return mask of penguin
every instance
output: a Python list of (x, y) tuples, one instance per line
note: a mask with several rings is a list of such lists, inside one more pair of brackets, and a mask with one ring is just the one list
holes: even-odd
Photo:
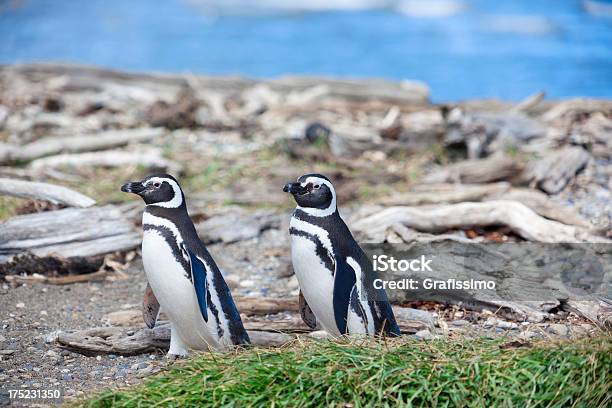
[(292, 263), (300, 288), (299, 305), (302, 318), (309, 327), (315, 329), (318, 324), (333, 336), (348, 334), (399, 336), (400, 330), (396, 322), (391, 306), (383, 289), (376, 290), (370, 283), (376, 278), (371, 262), (352, 235), (348, 227), (338, 213), (336, 192), (330, 180), (323, 175), (314, 173), (300, 176), (296, 182), (286, 184), (283, 188), (284, 192), (292, 194), (297, 206), (292, 215), (289, 227)]
[(142, 220), (143, 231), (142, 250), (142, 259), (148, 283), (143, 300), (143, 315), (146, 325), (150, 328), (154, 327), (161, 307), (169, 319), (171, 324), (171, 340), (168, 355), (175, 357), (186, 357), (189, 349), (202, 350), (225, 350), (234, 345), (244, 345), (250, 342), (228, 287), (218, 267), (199, 237), (187, 211), (185, 196), (177, 180), (169, 174), (150, 175), (141, 181), (124, 184), (120, 191), (139, 195), (146, 204)]

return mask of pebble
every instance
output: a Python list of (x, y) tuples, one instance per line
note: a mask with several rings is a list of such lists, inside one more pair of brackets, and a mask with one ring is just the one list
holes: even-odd
[(412, 308), (397, 307), (393, 310), (397, 319), (406, 320), (414, 320), (422, 322), (428, 325), (434, 327), (436, 319), (434, 317), (431, 313), (425, 310), (416, 309)]
[(25, 303), (21, 302), (20, 302), (16, 304), (16, 307), (19, 308), (23, 308), (25, 307)]
[(309, 334), (312, 337), (318, 339), (325, 339), (330, 337), (329, 333), (328, 333), (324, 330), (316, 330), (318, 331), (314, 331)]
[(428, 330), (419, 330), (421, 331), (417, 331), (414, 335), (417, 339), (426, 340), (432, 339), (433, 337), (432, 333)]
[(230, 274), (224, 277), (227, 284), (230, 288), (235, 289), (239, 287), (241, 281), (240, 277), (236, 274)]
[(63, 374), (62, 376), (62, 380), (67, 381), (71, 381), (73, 378), (74, 377), (70, 374)]
[(0, 335), (0, 342), (2, 342), (6, 341), (6, 338), (4, 336)]
[(255, 284), (256, 283), (252, 280), (246, 279), (241, 281), (240, 284), (241, 287), (253, 287)]
[(464, 326), (469, 325), (469, 322), (467, 320), (459, 319), (460, 320), (455, 320), (449, 323), (451, 324), (451, 325), (460, 327)]
[(519, 334), (518, 337), (523, 340), (527, 340), (538, 336), (539, 335), (535, 332), (529, 331), (524, 331)]
[(56, 342), (59, 336), (60, 332), (61, 331), (54, 331), (45, 336), (45, 341), (47, 344)]
[(562, 324), (550, 324), (548, 328), (548, 331), (553, 334), (560, 336), (567, 336), (569, 331), (569, 330), (567, 326)]

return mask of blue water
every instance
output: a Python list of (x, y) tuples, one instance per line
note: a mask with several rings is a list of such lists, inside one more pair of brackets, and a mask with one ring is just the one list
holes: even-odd
[(414, 9), (414, 2), (368, 2), (360, 9), (326, 10), (335, 0), (324, 1), (319, 10), (304, 12), (298, 1), (275, 1), (289, 8), (244, 6), (226, 7), (238, 1), (210, 2), (202, 0), (0, 0), (0, 62), (56, 61), (77, 62), (138, 71), (194, 72), (208, 74), (238, 74), (257, 77), (273, 77), (285, 74), (319, 74), (340, 76), (422, 80), (430, 86), (433, 100), (442, 101), (481, 97), (495, 97), (516, 101), (538, 90), (546, 90), (551, 98), (579, 96), (612, 97), (612, 18), (588, 13), (580, 1), (560, 0), (487, 0), (443, 1), (442, 5), (460, 6), (457, 10), (443, 11)]

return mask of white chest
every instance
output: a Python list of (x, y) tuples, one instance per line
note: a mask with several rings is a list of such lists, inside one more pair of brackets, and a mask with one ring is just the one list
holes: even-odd
[(149, 230), (144, 232), (142, 247), (143, 264), (148, 281), (160, 304), (162, 310), (173, 324), (184, 343), (188, 346), (196, 349), (219, 348), (222, 343), (227, 343), (228, 334), (226, 330), (223, 339), (219, 339), (217, 333), (217, 322), (210, 312), (208, 322), (204, 321), (200, 311), (196, 294), (193, 285), (187, 276), (182, 264), (176, 259), (169, 244), (159, 232)]
[(300, 288), (309, 306), (324, 329), (333, 334), (340, 334), (337, 329), (334, 316), (333, 305), (333, 277), (331, 271), (327, 269), (317, 254), (315, 243), (306, 237), (298, 236), (292, 236), (291, 251), (294, 270), (299, 283)]

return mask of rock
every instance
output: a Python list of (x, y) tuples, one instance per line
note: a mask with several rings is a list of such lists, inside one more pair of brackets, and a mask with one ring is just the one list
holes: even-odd
[(229, 274), (224, 276), (224, 278), (226, 282), (230, 289), (234, 289), (239, 287), (241, 282), (241, 279), (239, 275), (235, 274)]
[(113, 326), (143, 326), (143, 318), (142, 311), (138, 310), (123, 310), (119, 311), (110, 313), (103, 317), (103, 321), (104, 321)]
[(553, 334), (560, 336), (567, 336), (569, 332), (569, 330), (567, 326), (563, 324), (559, 324), (558, 323), (554, 324), (550, 324), (548, 328), (548, 331)]
[(538, 334), (538, 333), (531, 331), (525, 331), (523, 332), (522, 332), (518, 335), (519, 339), (524, 340), (528, 340), (532, 338), (540, 336)]
[(16, 304), (16, 308), (23, 308), (25, 307), (25, 303), (21, 302)]
[(469, 323), (467, 320), (459, 319), (460, 320), (455, 320), (450, 322), (450, 324), (457, 327), (461, 327), (469, 325)]
[(314, 122), (306, 127), (305, 132), (305, 137), (307, 141), (313, 144), (327, 143), (331, 132), (329, 128), (318, 122)]
[(67, 381), (72, 381), (73, 377), (71, 374), (67, 373), (68, 374), (63, 374), (62, 376), (62, 380)]
[(310, 332), (309, 335), (310, 336), (317, 339), (327, 339), (332, 337), (327, 331), (323, 330), (318, 330), (316, 331)]
[(298, 289), (299, 287), (299, 283), (296, 276), (294, 275), (287, 279), (286, 284), (287, 289), (292, 290)]
[(520, 326), (517, 323), (505, 321), (505, 320), (498, 319), (494, 317), (490, 317), (484, 322), (484, 327), (495, 327), (508, 330), (509, 329), (516, 329)]
[(8, 356), (14, 354), (16, 350), (6, 349), (4, 350), (0, 350), (0, 356)]
[(429, 312), (425, 310), (415, 309), (411, 308), (397, 307), (397, 306), (392, 308), (395, 316), (398, 321), (416, 321), (421, 322), (433, 328), (436, 324), (436, 320), (434, 316)]
[(415, 333), (414, 336), (418, 339), (424, 340), (428, 340), (434, 338), (433, 334), (428, 330), (424, 329), (426, 330), (421, 330)]
[(6, 341), (6, 338), (4, 336), (0, 335), (0, 343)]
[(252, 280), (246, 279), (240, 282), (240, 287), (246, 288), (253, 287), (255, 284), (256, 283)]
[(51, 343), (55, 343), (58, 338), (58, 337), (61, 332), (62, 331), (53, 331), (45, 336), (45, 343), (49, 344)]

